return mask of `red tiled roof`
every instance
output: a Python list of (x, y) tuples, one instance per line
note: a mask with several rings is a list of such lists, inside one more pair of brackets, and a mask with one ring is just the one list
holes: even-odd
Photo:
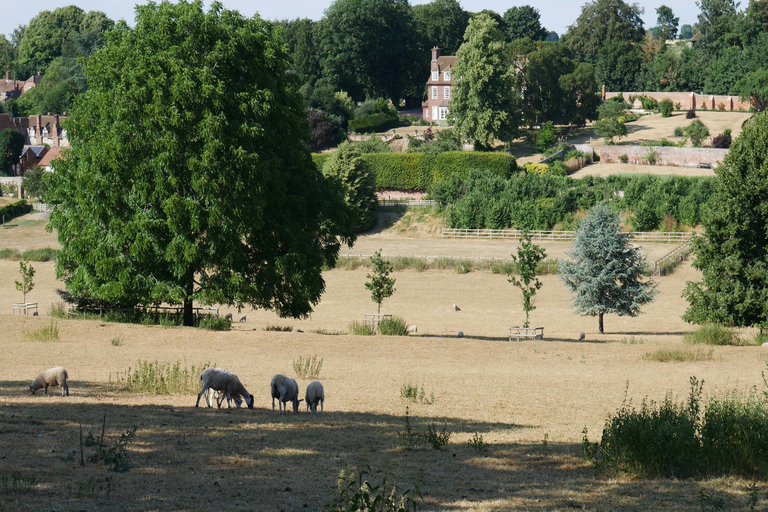
[(38, 165), (41, 167), (45, 167), (51, 165), (54, 160), (61, 158), (61, 148), (57, 147), (52, 147), (42, 158)]

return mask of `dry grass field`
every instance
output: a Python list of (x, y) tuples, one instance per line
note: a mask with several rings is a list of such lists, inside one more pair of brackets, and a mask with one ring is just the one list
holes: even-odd
[[(637, 318), (606, 317), (606, 335), (597, 335), (597, 320), (572, 314), (569, 294), (555, 276), (546, 276), (530, 321), (545, 328), (545, 340), (507, 343), (507, 327), (523, 321), (519, 293), (502, 276), (484, 272), (410, 271), (396, 273), (396, 294), (384, 302), (384, 312), (400, 315), (419, 328), (419, 336), (395, 337), (322, 334), (345, 331), (349, 323), (376, 309), (364, 287), (366, 269), (327, 271), (327, 291), (309, 320), (283, 320), (266, 311), (245, 311), (248, 320), (229, 332), (48, 318), (48, 306), (58, 300), (52, 263), (36, 263), (36, 286), (27, 299), (41, 303), (40, 318), (11, 316), (10, 303), (21, 299), (12, 282), (18, 278), (18, 262), (0, 260), (0, 349), (3, 365), (0, 387), (0, 510), (321, 510), (341, 469), (367, 461), (374, 469), (391, 469), (407, 489), (419, 481), (427, 510), (701, 510), (710, 505), (701, 500), (702, 491), (722, 500), (727, 510), (746, 509), (748, 481), (732, 478), (701, 480), (641, 479), (597, 473), (581, 456), (581, 431), (587, 426), (591, 440), (598, 440), (606, 416), (620, 406), (625, 394), (637, 405), (646, 396), (659, 401), (669, 392), (684, 400), (692, 374), (705, 381), (705, 394), (761, 386), (768, 349), (761, 347), (714, 347), (711, 360), (665, 364), (644, 359), (645, 354), (664, 348), (685, 350), (683, 334), (693, 329), (679, 318), (687, 306), (680, 295), (685, 281), (698, 277), (688, 262), (669, 277), (658, 278), (659, 298)], [(191, 365), (210, 363), (235, 371), (255, 398), (255, 409), (194, 409), (195, 394), (159, 395), (121, 391), (110, 384), (140, 360)], [(294, 375), (293, 360), (314, 355), (324, 359), (319, 378), (327, 389), (324, 415), (301, 414), (272, 415), (268, 387), (274, 373)], [(137, 426), (135, 441), (128, 449), (130, 472), (114, 473), (101, 464), (79, 465), (79, 427), (98, 435), (106, 412), (106, 444), (111, 447), (126, 429)], [(453, 432), (445, 448), (406, 451), (399, 433), (404, 431), (406, 406), (414, 429), (422, 433), (431, 425)], [(70, 395), (30, 396), (27, 387), (38, 371), (59, 364), (70, 370)], [(39, 225), (22, 218), (16, 228), (0, 233), (0, 247), (53, 246)], [(444, 247), (441, 240), (403, 239), (383, 233), (372, 241), (364, 236), (356, 250), (363, 252), (389, 240), (397, 250), (458, 251), (458, 244)], [(435, 397), (434, 404), (410, 403), (399, 395), (403, 384), (414, 384)], [(468, 252), (510, 254), (512, 244), (467, 242)], [(53, 321), (60, 331), (58, 341), (38, 341), (33, 333)], [(490, 447), (477, 454), (467, 443), (477, 432)], [(290, 325), (304, 332), (264, 332), (266, 325)], [(766, 507), (766, 486), (760, 483), (761, 507)], [(586, 342), (576, 342), (580, 332), (586, 333)], [(96, 448), (85, 446), (86, 460)], [(301, 391), (310, 382), (298, 379)]]

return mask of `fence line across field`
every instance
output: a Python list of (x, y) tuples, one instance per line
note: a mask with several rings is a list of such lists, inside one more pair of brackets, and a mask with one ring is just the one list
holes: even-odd
[(432, 206), (437, 205), (437, 201), (433, 200), (426, 200), (404, 199), (379, 199), (378, 202), (379, 206), (387, 207), (388, 206)]
[[(524, 230), (490, 229), (464, 229), (442, 228), (441, 238), (462, 238), (485, 239), (522, 239)], [(633, 242), (674, 242), (681, 243), (690, 241), (694, 234), (687, 232), (630, 232)], [(554, 241), (575, 241), (575, 231), (545, 231), (537, 230), (529, 232), (533, 240)]]
[(687, 257), (690, 252), (690, 248), (689, 246), (690, 240), (684, 242), (662, 257), (654, 262), (653, 274), (657, 276), (661, 276), (662, 268), (662, 264), (667, 261), (676, 263), (681, 261)]

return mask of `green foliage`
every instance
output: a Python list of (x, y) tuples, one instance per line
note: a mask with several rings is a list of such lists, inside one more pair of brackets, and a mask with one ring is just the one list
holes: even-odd
[(0, 473), (0, 495), (7, 495), (24, 496), (31, 492), (37, 483), (36, 477), (24, 477), (20, 472), (15, 472), (10, 474), (6, 473)]
[(341, 244), (353, 241), (352, 216), (335, 181), (324, 179), (314, 166), (307, 151), (308, 127), (302, 98), (298, 94), (279, 29), (255, 16), (248, 19), (215, 3), (207, 14), (200, 3), (164, 3), (138, 7), (135, 29), (124, 23), (108, 33), (106, 45), (88, 59), (86, 67), (89, 89), (77, 101), (68, 120), (71, 146), (68, 158), (60, 162), (50, 184), (48, 201), (57, 205), (49, 222), (63, 244), (57, 259), (57, 273), (73, 296), (125, 306), (165, 302), (184, 305), (184, 325), (193, 325), (192, 302), (271, 309), (282, 316), (301, 317), (310, 313), (325, 288), (321, 270), (334, 263)]
[(0, 171), (5, 172), (9, 171), (12, 164), (18, 163), (25, 141), (24, 135), (20, 132), (14, 129), (5, 129), (0, 132)]
[(548, 121), (541, 125), (541, 127), (537, 134), (534, 145), (536, 152), (542, 153), (557, 142), (557, 136), (555, 132), (554, 122)]
[(35, 269), (28, 261), (20, 261), (20, 266), (19, 273), (22, 279), (22, 281), (15, 280), (16, 289), (23, 293), (23, 302), (26, 303), (26, 296), (34, 287), (34, 283), (33, 279), (35, 275)]
[(724, 326), (717, 324), (705, 324), (693, 333), (689, 333), (684, 336), (684, 341), (689, 344), (726, 345), (741, 345), (742, 343), (736, 333)]
[(671, 8), (665, 5), (662, 5), (656, 9), (657, 17), (657, 23), (656, 28), (658, 33), (654, 35), (664, 41), (676, 38), (678, 30), (679, 17), (675, 17)]
[(32, 211), (32, 205), (28, 204), (25, 199), (22, 199), (13, 203), (0, 207), (0, 220), (3, 216), (6, 221), (10, 220), (15, 217), (23, 215)]
[(709, 130), (704, 123), (697, 119), (684, 129), (685, 135), (689, 138), (694, 147), (700, 147), (704, 139), (710, 135)]
[(731, 147), (732, 141), (730, 134), (723, 133), (713, 138), (712, 147), (717, 148), (727, 149)]
[(405, 320), (401, 317), (393, 316), (395, 317), (382, 319), (378, 325), (378, 334), (385, 335), (404, 336), (408, 335), (408, 327)]
[(700, 282), (688, 282), (683, 294), (690, 305), (683, 318), (692, 323), (717, 323), (727, 326), (765, 328), (768, 324), (768, 291), (768, 274), (765, 270), (768, 256), (768, 241), (764, 228), (768, 221), (764, 200), (768, 195), (768, 148), (765, 143), (768, 126), (768, 114), (762, 113), (752, 118), (742, 133), (734, 142), (722, 165), (716, 169), (716, 190), (708, 205), (708, 214), (704, 219), (705, 235), (692, 240), (692, 251), (696, 257), (692, 265), (703, 274)]
[(764, 69), (761, 69), (750, 72), (740, 80), (736, 85), (741, 101), (752, 101), (757, 111), (762, 112), (768, 105), (768, 70)]
[(309, 380), (314, 380), (318, 378), (323, 365), (323, 358), (318, 359), (316, 355), (305, 357), (300, 356), (292, 361), (292, 365), (295, 373), (299, 378)]
[(423, 385), (420, 387), (409, 382), (402, 385), (399, 397), (404, 398), (413, 403), (420, 403), (428, 405), (434, 404), (436, 400), (434, 393), (427, 394)]
[(225, 317), (221, 317), (210, 315), (202, 318), (199, 322), (199, 328), (207, 330), (218, 331), (227, 331), (231, 329), (231, 321)]
[(487, 14), (481, 13), (471, 19), (464, 36), (464, 41), (457, 53), (457, 61), (452, 71), (453, 75), (464, 77), (454, 86), (449, 116), (455, 127), (462, 137), (473, 142), (478, 149), (487, 150), (492, 148), (497, 140), (509, 143), (517, 134), (520, 117), (517, 104), (513, 73), (509, 72), (510, 58), (503, 34), (499, 28), (498, 23)]
[(529, 313), (537, 308), (534, 304), (534, 298), (538, 290), (541, 288), (542, 284), (537, 277), (537, 270), (539, 265), (546, 257), (546, 252), (544, 248), (532, 243), (530, 231), (525, 230), (516, 255), (511, 256), (516, 265), (516, 269), (520, 278), (508, 274), (508, 282), (519, 288), (522, 294), (523, 309), (526, 317), (523, 327), (529, 327)]
[(627, 130), (622, 117), (624, 113), (624, 106), (617, 102), (604, 102), (598, 109), (598, 120), (593, 125), (596, 134), (605, 138), (606, 144), (613, 144), (615, 138), (621, 138), (627, 136)]
[(681, 127), (675, 127), (673, 132), (674, 136), (680, 137), (684, 136), (684, 129)]
[(511, 41), (528, 38), (534, 41), (542, 41), (546, 39), (547, 31), (540, 23), (540, 14), (538, 9), (529, 5), (514, 6), (505, 11), (503, 17), (505, 23), (507, 39)]
[(36, 329), (26, 330), (22, 334), (25, 339), (36, 341), (54, 341), (59, 340), (59, 331), (58, 324), (51, 320), (49, 324)]
[(651, 150), (646, 153), (645, 158), (648, 165), (656, 165), (658, 157), (658, 153), (654, 150)]
[(383, 132), (399, 126), (399, 120), (396, 114), (383, 114), (373, 114), (368, 116), (350, 120), (348, 124), (351, 131), (358, 133), (374, 133)]
[(110, 341), (112, 346), (119, 346), (124, 345), (124, 339), (121, 334), (120, 336), (113, 337)]
[(43, 199), (47, 188), (47, 183), (45, 179), (45, 171), (39, 166), (34, 166), (33, 168), (26, 171), (22, 179), (22, 186), (27, 197), (31, 197)]
[[(336, 489), (333, 495), (325, 504), (325, 511), (330, 512), (372, 511), (391, 512), (409, 512), (418, 510), (418, 503), (422, 498), (417, 485), (412, 489), (403, 489), (393, 474), (382, 470), (372, 473), (370, 466), (362, 463), (356, 471), (351, 467), (339, 472)], [(374, 475), (381, 479), (380, 483), (375, 483), (371, 480)]]
[(620, 39), (610, 39), (598, 50), (595, 65), (595, 71), (598, 81), (606, 86), (606, 90), (617, 91), (625, 91), (638, 90), (637, 84), (643, 57), (643, 53), (638, 45), (631, 41)]
[(639, 98), (641, 102), (643, 109), (648, 110), (656, 110), (659, 105), (658, 101), (653, 98), (653, 97), (642, 95)]
[(634, 43), (640, 42), (644, 35), (643, 23), (641, 16), (643, 9), (636, 3), (628, 4), (621, 0), (593, 0), (582, 7), (581, 13), (573, 25), (569, 26), (567, 32), (563, 37), (566, 45), (574, 51), (578, 57), (588, 62), (594, 63), (601, 48), (612, 39)]
[(172, 364), (139, 360), (135, 368), (130, 367), (124, 372), (117, 372), (116, 381), (112, 382), (110, 377), (111, 384), (117, 390), (135, 393), (147, 393), (159, 395), (182, 394), (196, 394), (200, 385), (200, 375), (203, 370), (211, 365), (207, 363), (200, 365), (187, 367), (182, 365), (181, 361)]
[(346, 203), (354, 213), (355, 217), (354, 229), (357, 233), (370, 229), (376, 222), (376, 214), (377, 200), (375, 195), (376, 183), (375, 177), (360, 151), (348, 142), (343, 142), (324, 164), (322, 172), (325, 177), (338, 180), (343, 191)]
[(482, 435), (476, 432), (473, 436), (468, 443), (469, 447), (475, 451), (476, 453), (480, 453), (487, 452), (489, 447), (488, 443), (485, 443)]
[(381, 311), (381, 305), (384, 299), (392, 296), (395, 290), (394, 286), (395, 282), (394, 278), (389, 276), (392, 271), (392, 265), (381, 257), (381, 250), (377, 250), (371, 258), (372, 266), (372, 275), (367, 273), (366, 277), (370, 280), (365, 283), (366, 289), (370, 290), (373, 302), (377, 304), (379, 315)]
[(673, 104), (671, 100), (667, 99), (663, 99), (658, 106), (659, 111), (664, 119), (671, 116), (673, 109)]
[(708, 361), (713, 359), (713, 349), (706, 350), (698, 349), (693, 350), (683, 349), (667, 349), (665, 348), (644, 354), (643, 359), (650, 361), (663, 362), (689, 362)]
[(612, 212), (606, 203), (599, 203), (581, 223), (575, 234), (576, 238), (568, 255), (572, 259), (561, 262), (558, 274), (574, 296), (572, 307), (582, 315), (599, 316), (599, 333), (603, 333), (603, 314), (611, 314), (637, 316), (640, 312), (640, 307), (652, 301), (656, 295), (655, 284), (649, 280), (645, 282), (640, 280), (645, 267), (645, 260), (639, 248), (630, 244), (630, 235), (620, 232), (620, 221), (618, 215)]
[(394, 109), (389, 100), (382, 98), (375, 99), (368, 99), (355, 107), (353, 115), (354, 119), (362, 118), (376, 114), (384, 114), (388, 115), (397, 114), (396, 110)]
[(435, 450), (439, 450), (448, 444), (452, 433), (448, 429), (446, 424), (439, 430), (433, 425), (429, 425), (424, 435), (426, 444), (430, 446)]
[[(393, 148), (378, 136), (371, 136), (358, 141), (350, 142), (348, 143), (358, 150), (362, 154), (385, 153), (393, 153)], [(333, 152), (329, 155), (332, 156)]]
[(294, 326), (290, 325), (267, 324), (263, 329), (264, 331), (279, 332), (289, 332), (293, 331), (293, 327)]
[(371, 336), (375, 334), (374, 328), (369, 324), (365, 322), (358, 321), (354, 321), (348, 325), (349, 334), (358, 335)]

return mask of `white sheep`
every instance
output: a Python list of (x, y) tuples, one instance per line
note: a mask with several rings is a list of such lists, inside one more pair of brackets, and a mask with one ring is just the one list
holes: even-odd
[(295, 379), (289, 378), (281, 374), (277, 374), (273, 378), (270, 385), (271, 389), (273, 415), (274, 413), (275, 398), (278, 398), (278, 408), (281, 415), (285, 414), (286, 408), (286, 403), (290, 401), (293, 405), (294, 413), (298, 413), (298, 409), (299, 403), (304, 399), (298, 399), (299, 392), (298, 385)]
[(418, 333), (418, 329), (416, 325), (413, 325), (408, 327), (407, 332), (410, 334), (416, 334)]
[(29, 387), (31, 394), (35, 394), (37, 390), (44, 388), (44, 394), (47, 395), (48, 386), (61, 386), (62, 390), (62, 396), (69, 396), (69, 390), (67, 382), (68, 376), (68, 371), (63, 367), (59, 366), (57, 367), (50, 368), (40, 373), (32, 382)]
[(319, 381), (313, 381), (307, 386), (305, 394), (305, 402), (308, 410), (315, 414), (317, 413), (317, 405), (320, 404), (322, 414), (323, 410), (324, 404), (324, 389), (322, 385)]
[[(219, 368), (207, 368), (201, 373), (201, 377), (203, 387), (197, 398), (196, 407), (198, 407), (200, 399), (209, 388), (222, 393), (227, 400), (228, 407), (231, 407), (231, 400), (234, 396), (237, 405), (237, 397), (243, 397), (249, 409), (254, 407), (254, 397), (246, 389), (242, 384), (236, 374)], [(218, 406), (220, 409), (223, 398), (218, 401)]]
[[(208, 388), (205, 393), (204, 396), (205, 401), (209, 408), (212, 407), (213, 402), (215, 401), (220, 409), (221, 404), (226, 397), (224, 393)], [(233, 399), (237, 408), (241, 407), (243, 401), (241, 397), (239, 395)]]
[(233, 321), (233, 317), (232, 313), (227, 313), (224, 318), (230, 321), (231, 322)]
[(461, 311), (461, 309), (457, 304), (453, 304), (452, 309), (455, 312)]
[(246, 315), (243, 315), (239, 318), (239, 322), (242, 323), (246, 322)]

